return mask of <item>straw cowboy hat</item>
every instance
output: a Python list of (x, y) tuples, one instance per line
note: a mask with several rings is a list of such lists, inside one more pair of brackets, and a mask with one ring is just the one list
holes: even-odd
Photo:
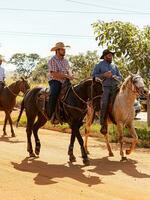
[(109, 50), (110, 49), (105, 49), (103, 52), (102, 57), (101, 55), (100, 59), (104, 59), (104, 55), (105, 56), (111, 53), (113, 55), (116, 53)]
[(63, 42), (60, 42), (56, 43), (54, 47), (51, 48), (51, 51), (56, 51), (57, 49), (64, 48), (68, 48), (66, 47), (70, 48), (70, 46), (68, 45), (64, 45), (64, 43)]

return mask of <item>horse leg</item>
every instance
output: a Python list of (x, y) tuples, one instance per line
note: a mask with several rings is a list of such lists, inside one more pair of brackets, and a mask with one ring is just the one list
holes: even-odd
[(12, 120), (10, 114), (11, 112), (6, 111), (6, 121), (8, 118), (11, 130), (11, 137), (15, 137), (15, 133), (12, 125)]
[(76, 158), (73, 153), (74, 144), (75, 140), (75, 132), (72, 131), (71, 133), (70, 144), (68, 149), (68, 153), (70, 162), (76, 162)]
[(35, 140), (35, 154), (38, 155), (39, 155), (40, 151), (41, 145), (38, 135), (38, 131), (40, 127), (41, 127), (46, 123), (47, 119), (40, 113), (38, 116), (38, 118), (36, 122), (33, 126), (33, 130), (32, 128)]
[(29, 117), (27, 113), (27, 125), (26, 129), (27, 137), (27, 151), (29, 152), (29, 156), (32, 157), (36, 157), (34, 153), (33, 152), (32, 143), (31, 138), (33, 125), (36, 117), (36, 115), (33, 115)]
[(104, 135), (106, 143), (106, 144), (109, 154), (110, 157), (113, 157), (115, 155), (113, 153), (109, 142), (108, 133)]
[(6, 136), (7, 135), (6, 130), (7, 118), (6, 112), (5, 115), (3, 130), (3, 136)]
[(94, 111), (93, 107), (89, 105), (88, 108), (88, 110), (86, 116), (85, 132), (84, 147), (87, 154), (89, 154), (88, 147), (87, 148), (88, 137), (90, 133), (90, 128), (92, 124), (94, 115)]
[(83, 162), (85, 165), (89, 165), (89, 160), (86, 152), (84, 146), (83, 140), (79, 130), (80, 126), (79, 126), (75, 124), (72, 128), (74, 128), (72, 130), (76, 136), (81, 148), (81, 152), (83, 160)]
[(123, 147), (123, 125), (124, 124), (120, 123), (118, 125), (117, 123), (118, 136), (119, 136), (120, 148), (121, 161), (124, 161), (128, 159), (124, 156)]
[(136, 131), (133, 124), (129, 124), (128, 127), (129, 131), (131, 134), (133, 138), (129, 138), (131, 143), (131, 147), (130, 148), (126, 150), (126, 154), (128, 155), (134, 150), (136, 145), (138, 142), (138, 137), (136, 133)]

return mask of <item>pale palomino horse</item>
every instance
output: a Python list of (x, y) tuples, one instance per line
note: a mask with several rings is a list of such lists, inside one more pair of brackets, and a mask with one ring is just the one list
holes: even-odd
[[(139, 95), (143, 95), (147, 96), (148, 94), (148, 90), (145, 86), (143, 79), (139, 74), (140, 73), (134, 74), (130, 74), (125, 80), (121, 86), (121, 87), (115, 99), (112, 110), (112, 116), (113, 116), (116, 123), (117, 130), (119, 142), (120, 142), (120, 150), (121, 160), (126, 160), (126, 158), (124, 155), (123, 147), (123, 143), (131, 143), (130, 149), (126, 149), (126, 154), (129, 155), (134, 149), (138, 141), (138, 137), (134, 126), (134, 115), (135, 117), (134, 104), (135, 100)], [(88, 105), (88, 111), (86, 116), (85, 141), (84, 143), (86, 151), (88, 151), (87, 148), (87, 144), (88, 136), (90, 131), (90, 127), (93, 122), (94, 114), (95, 113), (93, 108), (91, 104), (89, 107)], [(110, 146), (108, 138), (108, 132), (105, 136), (106, 143), (109, 154), (109, 156), (113, 156), (113, 153)], [(124, 127), (127, 127), (132, 137), (133, 138), (128, 138), (123, 136)]]

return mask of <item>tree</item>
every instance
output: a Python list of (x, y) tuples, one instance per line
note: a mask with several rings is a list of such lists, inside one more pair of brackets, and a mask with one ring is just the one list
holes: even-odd
[(16, 66), (15, 75), (16, 76), (18, 77), (22, 76), (27, 78), (31, 77), (33, 69), (34, 69), (40, 58), (41, 57), (37, 54), (31, 54), (27, 55), (24, 53), (17, 53), (15, 54), (11, 57), (9, 61), (10, 63), (15, 65)]
[(98, 21), (98, 22), (92, 24), (93, 30), (94, 30), (95, 38), (98, 42), (98, 46), (106, 47), (116, 52), (116, 62), (120, 64), (121, 65), (120, 70), (123, 71), (124, 76), (128, 72), (126, 71), (131, 71), (134, 73), (139, 69), (141, 72), (143, 77), (148, 80), (150, 76), (150, 61), (149, 57), (150, 53), (150, 27), (146, 27), (142, 30), (140, 29), (136, 26), (130, 23), (127, 23), (119, 21), (115, 21), (107, 23), (102, 21)]
[(73, 56), (70, 56), (69, 59), (72, 71), (79, 80), (82, 80), (90, 76), (91, 76), (91, 74), (92, 70), (95, 65), (99, 60), (99, 58), (96, 51), (92, 52), (91, 51), (87, 51), (86, 54), (81, 54)]
[(37, 64), (34, 70), (33, 71), (32, 75), (32, 79), (34, 82), (43, 83), (46, 81), (47, 83), (48, 77), (48, 62), (46, 58), (41, 58), (39, 62)]

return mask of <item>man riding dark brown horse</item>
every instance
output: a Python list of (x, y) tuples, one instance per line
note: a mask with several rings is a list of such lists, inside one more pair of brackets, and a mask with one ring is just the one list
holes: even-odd
[(51, 47), (51, 51), (55, 51), (55, 55), (50, 59), (48, 63), (49, 69), (49, 84), (50, 88), (49, 103), (48, 113), (48, 118), (54, 121), (54, 115), (53, 115), (55, 111), (57, 101), (60, 94), (61, 88), (66, 78), (70, 80), (74, 79), (70, 72), (69, 68), (70, 68), (68, 61), (64, 58), (65, 54), (65, 48), (70, 46), (65, 46), (62, 42), (58, 42), (52, 49)]
[[(83, 120), (87, 111), (87, 102), (91, 100), (94, 103), (97, 98), (102, 92), (102, 88), (101, 81), (98, 79), (94, 79), (90, 78), (88, 79), (83, 81), (79, 84), (71, 87), (70, 86), (66, 93), (62, 101), (62, 107), (64, 114), (63, 122), (68, 123), (71, 129), (71, 135), (70, 142), (68, 150), (69, 160), (74, 163), (76, 159), (73, 153), (73, 151), (75, 139), (77, 139), (79, 143), (81, 148), (81, 152), (83, 160), (83, 163), (87, 165), (89, 162), (88, 157), (84, 148), (83, 141), (79, 128), (83, 125)], [(27, 136), (27, 150), (29, 153), (30, 157), (35, 157), (35, 155), (39, 155), (41, 146), (39, 137), (38, 136), (38, 132), (39, 128), (43, 126), (47, 121), (48, 120), (44, 112), (42, 111), (41, 110), (38, 102), (37, 99), (42, 88), (40, 87), (35, 87), (26, 94), (21, 104), (21, 110), (17, 120), (17, 125), (19, 121), (23, 111), (25, 108), (27, 120), (27, 126), (26, 130)], [(32, 142), (31, 140), (32, 132), (35, 138), (35, 151), (33, 151)]]

